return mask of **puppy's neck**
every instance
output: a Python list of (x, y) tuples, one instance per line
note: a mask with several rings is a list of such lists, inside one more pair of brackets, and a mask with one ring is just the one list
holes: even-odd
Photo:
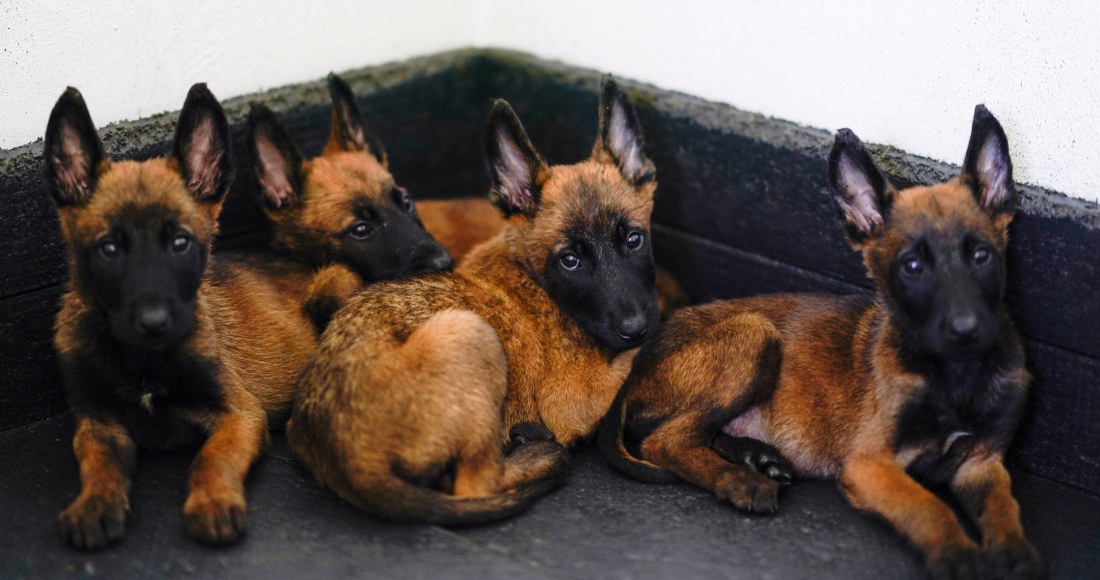
[(529, 276), (528, 268), (516, 256), (514, 241), (509, 239), (505, 230), (495, 236), (473, 248), (455, 270), (481, 279), (492, 278), (500, 278), (502, 274), (508, 274), (506, 278), (511, 278), (518, 273)]
[(574, 320), (563, 311), (533, 276), (532, 268), (516, 255), (513, 241), (508, 239), (504, 231), (473, 249), (464, 259), (456, 271), (462, 274), (496, 286), (522, 309), (529, 312), (537, 312), (541, 320), (566, 333), (572, 341), (606, 352), (609, 359), (615, 354), (595, 342)]
[(1005, 358), (1000, 339), (991, 349), (972, 358), (962, 359), (947, 359), (920, 349), (895, 323), (886, 308), (878, 309), (879, 329), (874, 348), (894, 353), (896, 363), (904, 373), (918, 377), (925, 388), (934, 390), (940, 395), (954, 401), (968, 398), (985, 389)]

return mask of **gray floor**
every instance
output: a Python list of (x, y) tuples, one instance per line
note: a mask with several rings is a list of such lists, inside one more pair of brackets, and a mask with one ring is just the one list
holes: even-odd
[[(103, 552), (85, 555), (62, 546), (54, 518), (78, 492), (77, 466), (70, 447), (72, 420), (64, 416), (0, 434), (0, 578), (47, 577), (166, 578), (344, 578), (923, 578), (917, 557), (886, 526), (849, 508), (831, 482), (801, 481), (784, 491), (780, 512), (773, 516), (748, 516), (716, 501), (711, 495), (685, 485), (653, 486), (632, 482), (608, 470), (594, 449), (581, 450), (570, 484), (541, 501), (530, 511), (505, 523), (455, 531), (432, 527), (387, 524), (363, 515), (317, 487), (293, 460), (281, 435), (255, 469), (248, 486), (250, 530), (243, 543), (217, 550), (190, 543), (183, 535), (180, 515), (190, 454), (141, 454), (131, 496), (133, 512), (125, 542)], [(1100, 498), (1037, 476), (1016, 472), (1015, 485), (1028, 534), (1051, 565), (1056, 578), (1100, 578)]]

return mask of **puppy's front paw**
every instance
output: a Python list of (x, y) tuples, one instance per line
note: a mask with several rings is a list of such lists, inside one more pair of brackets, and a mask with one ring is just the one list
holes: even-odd
[(730, 502), (738, 508), (751, 513), (775, 513), (778, 508), (779, 483), (749, 468), (741, 466), (736, 466), (719, 476), (715, 491), (719, 499)]
[(67, 542), (78, 549), (93, 550), (101, 549), (123, 538), (129, 505), (125, 494), (101, 494), (78, 497), (59, 517), (61, 532)]
[(187, 535), (197, 541), (212, 545), (225, 545), (233, 543), (241, 538), (246, 528), (246, 502), (244, 496), (239, 492), (227, 489), (196, 489), (189, 495), (184, 507), (184, 522)]
[(1048, 574), (1046, 567), (1033, 547), (1022, 537), (1018, 537), (1011, 540), (990, 546), (986, 551), (986, 559), (997, 578), (1006, 578), (1014, 580), (1027, 580), (1045, 578)]
[(930, 573), (935, 580), (977, 580), (989, 578), (991, 571), (981, 551), (975, 544), (949, 546), (929, 557), (927, 565)]
[(719, 432), (712, 444), (712, 449), (727, 461), (748, 466), (784, 486), (789, 485), (793, 478), (794, 472), (793, 465), (781, 455), (775, 447), (752, 438), (744, 437), (735, 437)]

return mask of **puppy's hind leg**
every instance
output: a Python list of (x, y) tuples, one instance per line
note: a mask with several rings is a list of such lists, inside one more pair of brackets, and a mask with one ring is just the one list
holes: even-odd
[(740, 509), (750, 512), (770, 513), (777, 511), (779, 483), (758, 472), (747, 465), (730, 463), (709, 447), (707, 439), (701, 432), (699, 425), (700, 417), (685, 414), (668, 421), (646, 439), (642, 446), (643, 456), (692, 484), (712, 491), (722, 500), (732, 503)]
[(733, 315), (711, 328), (693, 344), (676, 352), (661, 364), (657, 374), (669, 383), (667, 393), (683, 402), (682, 409), (654, 430), (642, 443), (642, 454), (644, 458), (670, 471), (682, 479), (715, 492), (718, 497), (750, 512), (775, 512), (778, 506), (779, 477), (771, 479), (741, 457), (747, 449), (750, 458), (759, 458), (760, 448), (742, 449), (744, 441), (722, 438), (721, 430), (729, 420), (770, 397), (777, 383), (781, 360), (781, 338), (776, 328), (765, 318), (752, 314)]
[(461, 310), (445, 310), (434, 315), (414, 331), (402, 347), (400, 357), (411, 372), (406, 374), (416, 385), (408, 385), (423, 394), (421, 409), (430, 409), (431, 421), (425, 428), (451, 440), (449, 447), (455, 449), (453, 495), (458, 498), (486, 497), (504, 492), (528, 481), (545, 477), (558, 466), (556, 450), (561, 448), (548, 433), (543, 439), (522, 444), (505, 456), (501, 448), (503, 424), (502, 410), (507, 387), (507, 360), (496, 332), (484, 319), (472, 312)]
[(791, 483), (794, 473), (794, 466), (773, 446), (749, 437), (735, 437), (723, 432), (719, 432), (711, 444), (711, 448), (722, 457), (732, 463), (746, 465), (785, 486)]

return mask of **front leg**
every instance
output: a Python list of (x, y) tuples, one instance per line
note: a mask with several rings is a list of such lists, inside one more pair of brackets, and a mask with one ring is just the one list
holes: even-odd
[(571, 448), (593, 433), (600, 421), (610, 408), (614, 399), (630, 371), (632, 362), (639, 349), (635, 348), (618, 354), (609, 362), (598, 356), (591, 356), (579, 363), (568, 373), (559, 372), (541, 380), (537, 392), (533, 393), (535, 400), (534, 406), (524, 405), (523, 393), (514, 393), (513, 386), (509, 388), (507, 427), (523, 423), (540, 422), (550, 429), (557, 441), (567, 448)]
[(124, 427), (115, 420), (78, 416), (73, 446), (79, 464), (82, 488), (79, 496), (59, 517), (61, 532), (66, 541), (75, 547), (89, 550), (102, 548), (121, 539), (124, 535), (126, 518), (129, 510), (128, 495), (131, 474), (135, 463), (136, 446)]
[(840, 478), (841, 490), (855, 507), (881, 516), (919, 548), (932, 575), (937, 578), (986, 578), (987, 567), (980, 549), (966, 534), (952, 510), (938, 498), (904, 472), (891, 455), (878, 457), (863, 457), (850, 459), (844, 466)]
[(315, 273), (311, 282), (303, 307), (319, 333), (324, 332), (335, 313), (359, 290), (364, 286), (362, 279), (347, 266), (339, 264), (334, 264), (322, 268)]
[(198, 541), (215, 545), (232, 543), (239, 539), (246, 527), (246, 503), (244, 495), (244, 480), (251, 465), (266, 444), (268, 438), (266, 417), (261, 410), (224, 412), (215, 418), (211, 433), (192, 464), (189, 480), (189, 494), (184, 506), (185, 527), (189, 536)]
[(957, 470), (951, 484), (952, 490), (968, 514), (981, 528), (987, 559), (997, 573), (997, 577), (1026, 578), (1045, 577), (1045, 569), (1037, 553), (1025, 537), (1019, 517), (1019, 508), (1011, 493), (1011, 480), (999, 454), (983, 454), (969, 459)]

